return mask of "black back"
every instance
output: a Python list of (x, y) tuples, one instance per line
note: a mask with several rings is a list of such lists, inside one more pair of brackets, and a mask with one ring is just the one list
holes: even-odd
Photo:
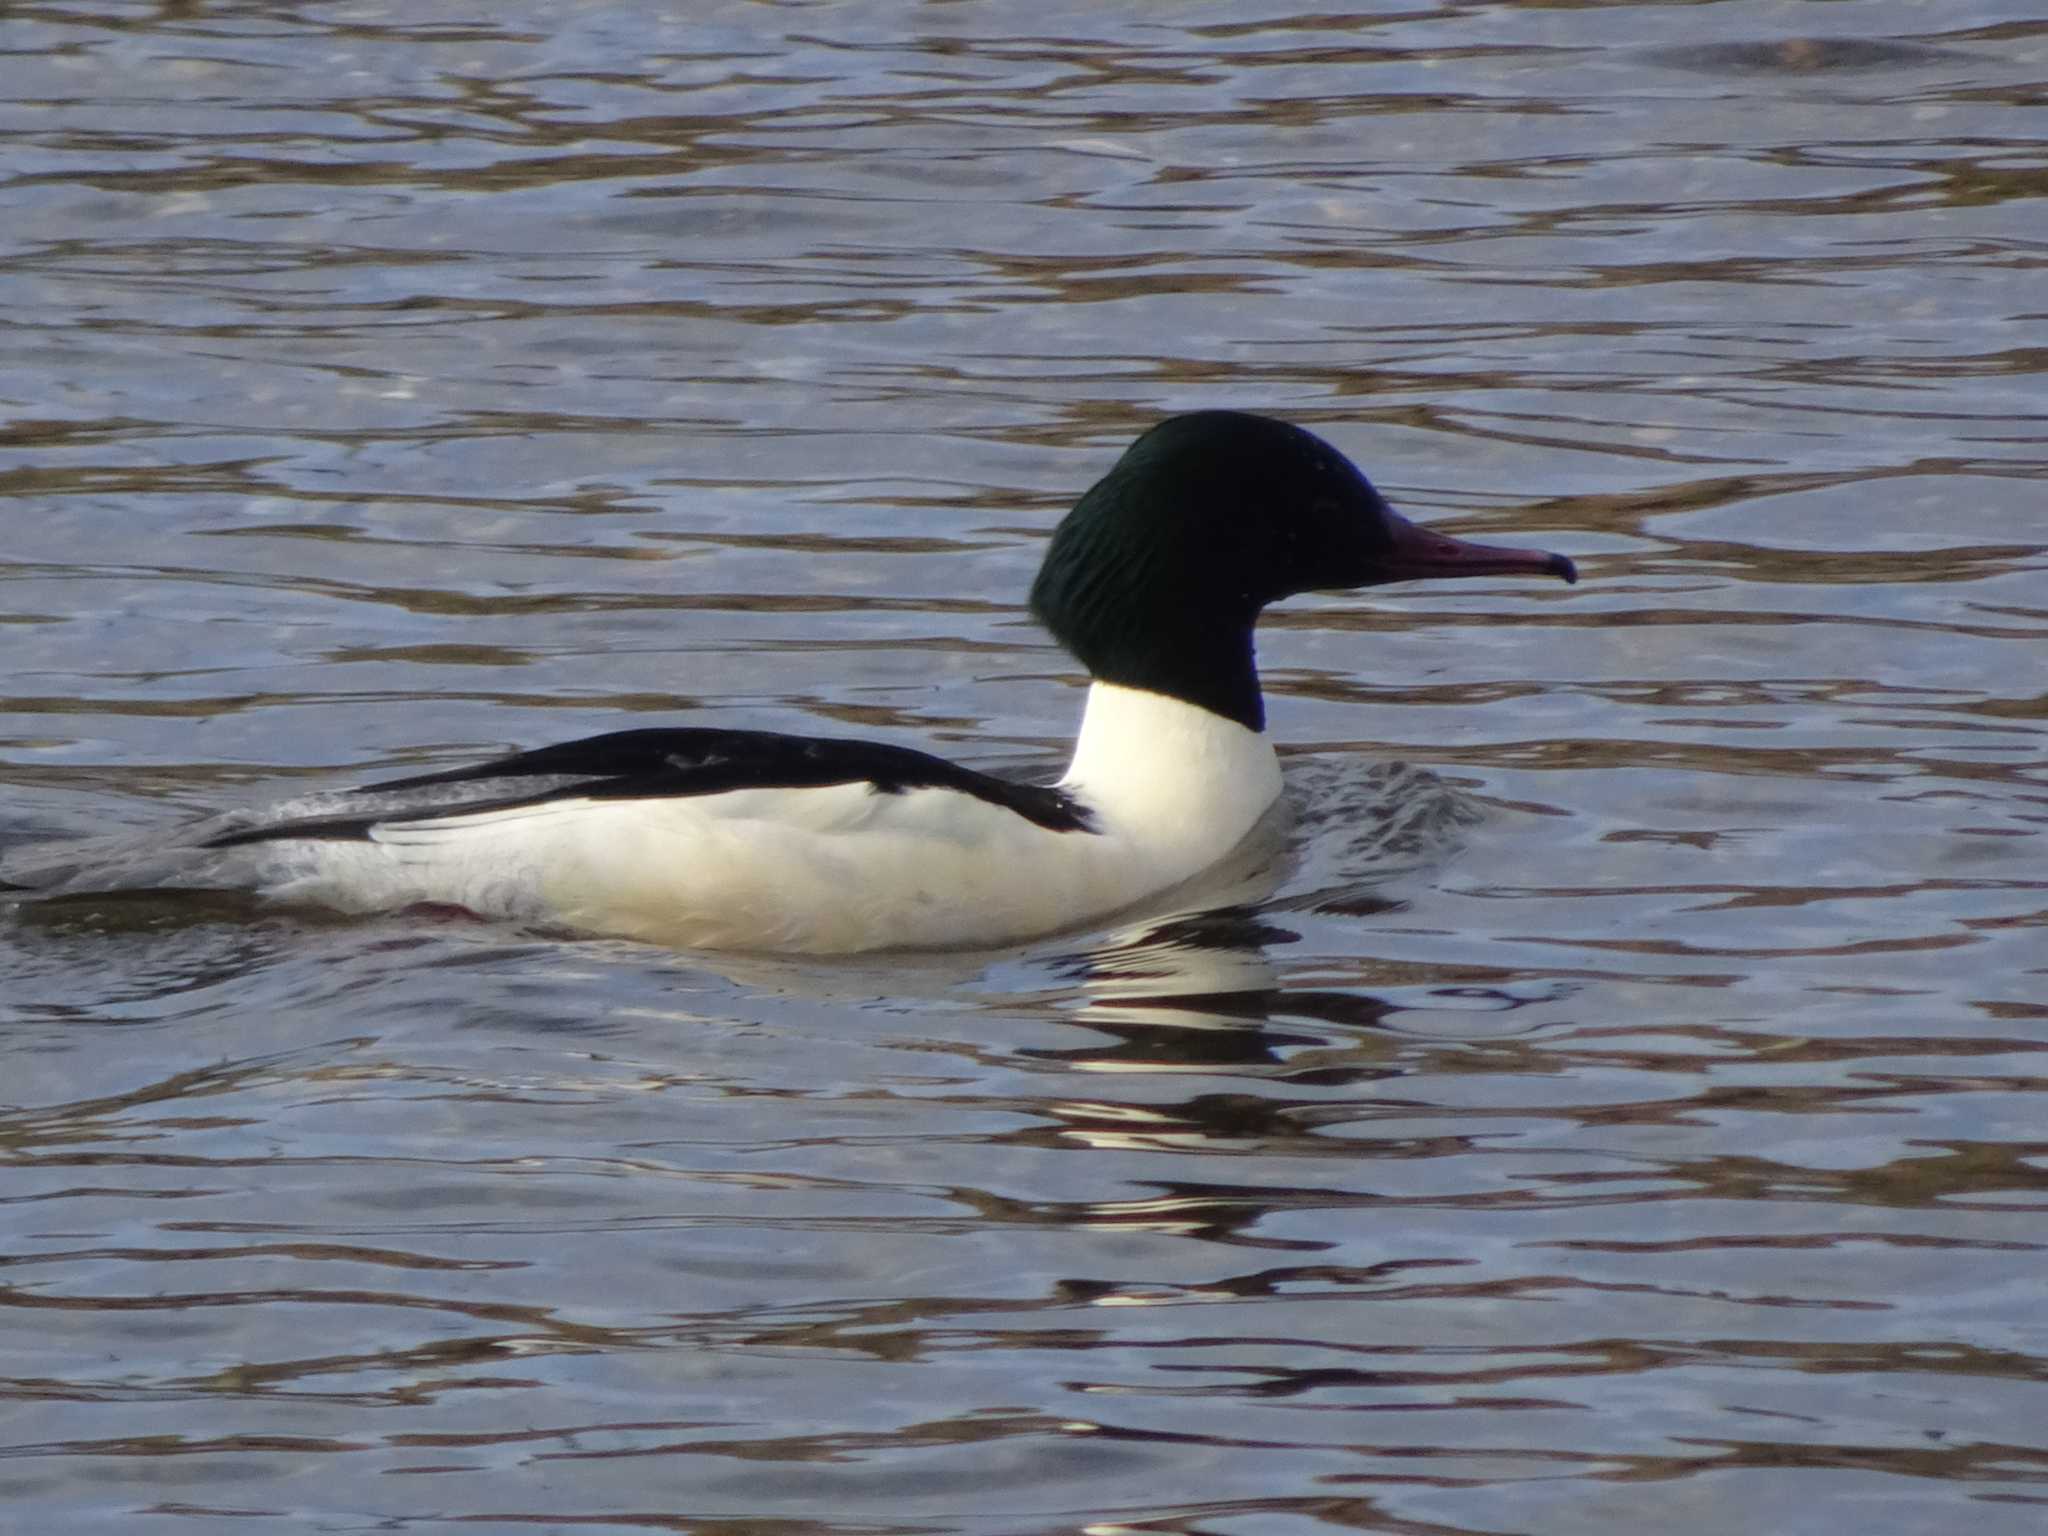
[(475, 799), (429, 801), (400, 810), (310, 817), (222, 834), (207, 846), (222, 847), (292, 838), (367, 839), (376, 825), (481, 813), (567, 800), (612, 800), (692, 797), (755, 788), (793, 789), (863, 783), (879, 795), (932, 787), (967, 794), (1053, 832), (1094, 831), (1088, 811), (1061, 790), (999, 779), (913, 749), (856, 740), (803, 737), (772, 732), (685, 728), (652, 728), (616, 732), (511, 755), (479, 765), (363, 786), (352, 793), (373, 796), (473, 783), (480, 792)]

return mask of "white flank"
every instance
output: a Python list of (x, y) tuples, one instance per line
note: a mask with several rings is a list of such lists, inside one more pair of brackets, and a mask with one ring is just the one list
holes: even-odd
[(697, 948), (819, 953), (995, 945), (1083, 924), (1186, 880), (1223, 858), (1251, 831), (1280, 794), (1279, 763), (1263, 736), (1178, 699), (1095, 682), (1064, 788), (1092, 814), (1094, 831), (1051, 832), (999, 806), (944, 788), (882, 794), (863, 784), (643, 800), (559, 801), (517, 810), (386, 824), (368, 842), (296, 841), (268, 845), (270, 893), (363, 912), (427, 901), (452, 903), (488, 916), (557, 922), (581, 930)]

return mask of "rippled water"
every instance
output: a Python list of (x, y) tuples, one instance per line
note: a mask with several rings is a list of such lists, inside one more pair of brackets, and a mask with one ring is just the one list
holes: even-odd
[[(12, 6), (0, 23), (0, 489), (0, 838), (163, 826), (200, 809), (624, 725), (680, 721), (871, 733), (985, 762), (1054, 762), (1079, 706), (1073, 671), (1021, 609), (1042, 533), (1128, 437), (1165, 410), (1233, 404), (1317, 426), (1420, 518), (1577, 556), (1578, 589), (1501, 582), (1300, 602), (1268, 622), (1261, 654), (1301, 813), (1291, 874), (1206, 910), (991, 956), (778, 965), (410, 920), (346, 923), (139, 903), (0, 928), (0, 1500), (21, 1529), (1301, 1532), (2039, 1531), (2047, 1502), (2048, 914), (2048, 501), (2048, 22), (2016, 0), (1370, 7), (1320, 19), (1300, 6), (80, 4)], [(1361, 838), (1403, 868), (1362, 880)]]

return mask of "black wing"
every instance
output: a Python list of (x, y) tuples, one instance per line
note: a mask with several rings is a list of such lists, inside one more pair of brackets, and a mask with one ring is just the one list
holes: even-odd
[(324, 814), (222, 833), (205, 844), (215, 848), (288, 838), (367, 839), (376, 825), (502, 810), (572, 799), (649, 799), (707, 795), (752, 788), (809, 788), (865, 782), (878, 794), (899, 794), (918, 788), (944, 788), (975, 797), (1054, 832), (1093, 831), (1092, 818), (1078, 802), (1056, 788), (1011, 782), (908, 748), (856, 740), (803, 737), (772, 732), (685, 728), (619, 731), (503, 757), (479, 765), (363, 786), (348, 794), (383, 797), (446, 787), (475, 786), (476, 794), (363, 813)]

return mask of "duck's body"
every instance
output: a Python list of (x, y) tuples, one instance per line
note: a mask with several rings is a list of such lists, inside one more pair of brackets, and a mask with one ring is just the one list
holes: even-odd
[[(204, 858), (206, 885), (261, 889), (275, 898), (357, 912), (427, 904), (695, 948), (837, 953), (892, 947), (940, 948), (999, 944), (1112, 912), (1200, 873), (1232, 851), (1277, 800), (1279, 764), (1264, 735), (1163, 695), (1093, 684), (1071, 770), (1055, 787), (1016, 784), (898, 747), (745, 732), (651, 729), (598, 737), (457, 772), (306, 799), (197, 829), (205, 836), (175, 854), (175, 879), (191, 884)], [(163, 875), (139, 865), (122, 884), (164, 883)]]
[(7, 879), (41, 894), (141, 885), (231, 886), (354, 912), (439, 904), (497, 917), (692, 947), (809, 953), (994, 945), (1089, 922), (1192, 878), (1227, 855), (1272, 811), (1281, 791), (1278, 761), (1266, 736), (1250, 636), (1260, 608), (1288, 593), (1429, 575), (1573, 571), (1561, 557), (1458, 543), (1405, 524), (1341, 455), (1304, 431), (1262, 418), (1217, 412), (1171, 419), (1143, 437), (1060, 525), (1032, 595), (1034, 610), (1094, 674), (1071, 765), (1055, 787), (1022, 786), (899, 747), (748, 732), (626, 731), (459, 769), (217, 818), (177, 840), (109, 859), (46, 858), (9, 868)]

